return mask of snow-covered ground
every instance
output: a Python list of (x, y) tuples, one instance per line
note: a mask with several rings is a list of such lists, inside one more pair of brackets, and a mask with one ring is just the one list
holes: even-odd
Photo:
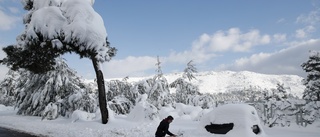
[[(16, 111), (11, 107), (6, 107), (0, 104), (0, 127), (9, 128), (31, 133), (37, 135), (47, 136), (52, 137), (153, 137), (156, 129), (161, 119), (157, 119), (152, 121), (138, 120), (133, 120), (125, 116), (113, 116), (109, 123), (105, 125), (101, 124), (101, 120), (98, 118), (95, 120), (82, 120), (85, 119), (91, 119), (89, 118), (77, 118), (85, 115), (80, 115), (70, 118), (59, 118), (55, 120), (41, 120), (41, 117), (23, 116), (15, 115)], [(226, 137), (224, 136), (213, 135), (205, 131), (205, 129), (200, 126), (200, 122), (191, 120), (192, 115), (186, 115), (182, 116), (174, 116), (175, 120), (171, 123), (170, 127), (170, 131), (174, 133), (183, 133), (183, 137)], [(294, 126), (284, 128), (278, 127), (273, 128), (263, 127), (266, 134), (270, 137), (319, 137), (320, 133), (320, 127), (312, 126), (306, 128), (302, 127)], [(161, 112), (160, 114), (165, 115), (165, 111), (169, 114), (174, 114), (170, 108)]]

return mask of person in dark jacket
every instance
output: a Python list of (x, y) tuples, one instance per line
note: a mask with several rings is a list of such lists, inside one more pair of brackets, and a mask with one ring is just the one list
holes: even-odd
[(169, 124), (173, 121), (173, 117), (172, 116), (168, 116), (168, 117), (162, 120), (159, 125), (155, 134), (155, 137), (165, 137), (166, 133), (167, 134), (173, 137), (176, 137), (176, 135), (172, 134), (169, 130)]

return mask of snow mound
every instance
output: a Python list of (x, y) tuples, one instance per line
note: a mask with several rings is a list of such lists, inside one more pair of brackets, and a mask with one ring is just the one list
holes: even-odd
[(89, 113), (84, 111), (78, 110), (77, 110), (73, 112), (72, 115), (72, 122), (75, 122), (79, 120), (82, 121), (91, 121), (95, 119), (96, 118), (96, 114), (94, 113)]
[(10, 107), (0, 104), (0, 111), (13, 111), (15, 109), (12, 107)]

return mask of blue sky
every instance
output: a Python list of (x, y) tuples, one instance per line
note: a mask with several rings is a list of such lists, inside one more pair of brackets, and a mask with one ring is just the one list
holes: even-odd
[[(110, 44), (118, 49), (116, 57), (111, 61), (103, 64), (105, 78), (143, 76), (155, 74), (155, 66), (157, 55), (162, 62), (163, 73), (181, 72), (190, 60), (194, 60), (199, 71), (221, 71), (225, 70), (238, 71), (250, 71), (268, 74), (290, 74), (302, 76), (307, 74), (301, 69), (300, 64), (308, 59), (308, 50), (320, 50), (319, 28), (320, 24), (320, 0), (270, 0), (266, 1), (258, 0), (243, 0), (239, 1), (229, 0), (203, 0), (199, 1), (193, 0), (164, 0), (160, 1), (138, 0), (133, 1), (111, 0), (95, 0), (94, 9), (103, 17)], [(0, 47), (15, 43), (15, 37), (23, 31), (22, 17), (25, 12), (22, 8), (19, 0), (0, 0)], [(64, 55), (69, 65), (85, 78), (91, 79), (95, 76), (91, 62), (87, 59), (81, 59), (76, 55)], [(0, 79), (4, 76), (7, 69), (5, 66), (0, 66), (1, 70), (6, 70), (0, 72)], [(1, 51), (0, 59), (6, 55)]]

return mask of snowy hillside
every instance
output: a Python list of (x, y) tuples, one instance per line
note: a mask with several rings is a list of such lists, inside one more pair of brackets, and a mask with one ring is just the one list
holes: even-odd
[[(246, 71), (237, 72), (229, 71), (223, 71), (219, 72), (211, 71), (204, 71), (206, 72), (201, 72), (194, 74), (197, 80), (191, 81), (197, 85), (199, 85), (200, 93), (215, 93), (245, 89), (252, 87), (259, 89), (266, 89), (270, 91), (270, 89), (275, 89), (277, 84), (277, 83), (284, 84), (284, 87), (286, 87), (288, 92), (299, 97), (301, 97), (305, 87), (301, 82), (303, 78), (299, 76), (295, 75), (270, 75), (257, 73)], [(168, 82), (169, 83), (173, 82), (173, 81), (182, 76), (182, 73), (172, 73), (170, 74), (166, 74), (164, 75)], [(129, 77), (128, 82), (136, 82), (140, 80), (153, 77), (151, 76), (147, 77)], [(108, 81), (115, 79), (107, 79)], [(172, 89), (171, 91), (173, 92), (176, 90)], [(117, 79), (121, 80), (122, 78)]]

